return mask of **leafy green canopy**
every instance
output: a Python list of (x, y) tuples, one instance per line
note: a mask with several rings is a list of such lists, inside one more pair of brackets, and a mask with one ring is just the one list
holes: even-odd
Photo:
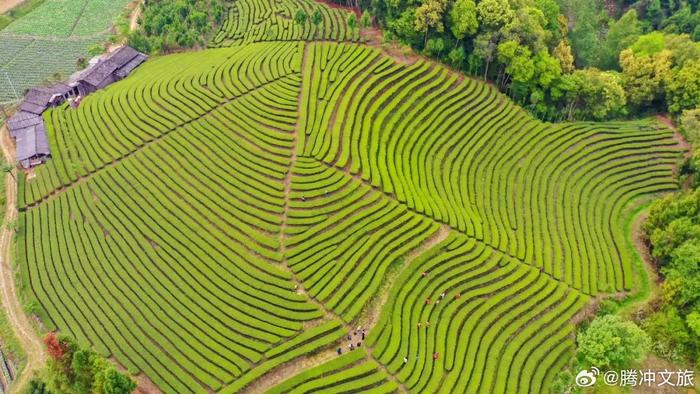
[(646, 333), (632, 322), (623, 320), (619, 315), (605, 315), (594, 319), (585, 331), (577, 336), (579, 362), (584, 365), (597, 367), (601, 369), (621, 369), (630, 368), (634, 362), (641, 361), (650, 347), (650, 340)]
[(209, 36), (224, 19), (226, 9), (224, 0), (156, 0), (146, 2), (143, 6), (143, 11), (139, 21), (139, 28), (129, 34), (127, 43), (138, 50), (147, 53), (155, 53), (171, 51), (180, 48), (191, 48), (196, 46), (203, 47), (207, 44)]
[(700, 236), (700, 187), (694, 191), (664, 198), (652, 206), (645, 228), (652, 246), (652, 255), (661, 265), (661, 272), (665, 278), (662, 289), (660, 308), (653, 310), (644, 322), (644, 326), (654, 339), (656, 352), (675, 361), (685, 362), (689, 359), (696, 360), (698, 356), (700, 339), (700, 327), (698, 323), (700, 315)]
[(29, 383), (28, 394), (62, 393), (71, 394), (130, 394), (136, 387), (135, 382), (128, 376), (117, 371), (116, 367), (101, 356), (91, 350), (80, 348), (71, 338), (64, 336), (57, 336), (54, 332), (50, 332), (44, 339), (50, 358), (43, 374), (43, 379), (35, 378)]

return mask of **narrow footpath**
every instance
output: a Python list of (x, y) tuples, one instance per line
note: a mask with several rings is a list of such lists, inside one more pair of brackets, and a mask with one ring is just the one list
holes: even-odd
[[(4, 225), (0, 234), (0, 287), (2, 298), (2, 304), (7, 316), (8, 321), (12, 328), (20, 344), (25, 351), (27, 359), (26, 365), (19, 376), (15, 380), (11, 387), (10, 392), (15, 393), (20, 392), (28, 383), (34, 372), (40, 369), (46, 361), (46, 353), (41, 339), (38, 335), (24, 311), (18, 296), (12, 264), (10, 260), (13, 234), (11, 226)], [(5, 179), (6, 199), (6, 208), (4, 223), (11, 223), (17, 219), (16, 198), (16, 170), (11, 174), (7, 174)], [(0, 129), (0, 143), (6, 162), (14, 163), (14, 156), (11, 148), (9, 135), (6, 126)]]

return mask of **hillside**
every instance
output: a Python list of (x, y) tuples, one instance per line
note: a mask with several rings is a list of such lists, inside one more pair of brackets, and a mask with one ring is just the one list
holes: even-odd
[[(538, 392), (546, 389), (573, 352), (571, 320), (593, 295), (631, 289), (633, 256), (626, 246), (626, 209), (641, 197), (677, 188), (672, 172), (680, 151), (670, 131), (648, 122), (548, 124), (535, 120), (488, 85), (463, 78), (432, 62), (401, 63), (370, 47), (349, 43), (276, 41), (158, 57), (146, 63), (130, 77), (88, 97), (76, 111), (63, 106), (46, 114), (54, 158), (29, 180), (20, 179), (20, 237), (18, 243), (23, 280), (40, 306), (44, 323), (117, 360), (134, 373), (142, 372), (165, 392), (238, 391), (251, 384), (269, 385), (293, 378), (275, 390), (320, 388), (429, 391)], [(339, 346), (347, 354), (347, 336), (358, 324), (370, 329), (363, 348), (323, 364)], [(297, 376), (294, 364), (316, 367)]]

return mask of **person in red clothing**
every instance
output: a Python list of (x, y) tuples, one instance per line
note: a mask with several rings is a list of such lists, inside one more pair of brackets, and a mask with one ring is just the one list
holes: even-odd
[(433, 360), (437, 360), (439, 357), (439, 353), (437, 352), (436, 351), (433, 355)]
[(431, 301), (430, 302), (430, 298), (426, 298), (425, 303), (425, 305), (429, 305)]

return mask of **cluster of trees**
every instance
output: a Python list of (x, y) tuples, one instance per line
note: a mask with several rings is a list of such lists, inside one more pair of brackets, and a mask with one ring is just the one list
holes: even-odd
[(66, 337), (60, 337), (50, 331), (44, 340), (50, 358), (47, 364), (43, 379), (33, 378), (30, 382), (27, 392), (31, 394), (65, 393), (78, 394), (130, 394), (136, 387), (134, 381), (128, 376), (117, 371), (115, 367), (101, 356), (90, 350), (80, 348), (70, 339)]
[[(652, 249), (652, 255), (657, 263), (664, 278), (659, 298), (650, 304), (642, 326), (654, 338), (654, 351), (664, 357), (679, 363), (693, 363), (700, 358), (700, 187), (695, 179), (695, 188), (679, 194), (666, 197), (653, 205), (645, 227)], [(693, 172), (696, 179), (700, 171), (700, 151), (696, 151), (688, 169)], [(696, 126), (700, 126), (700, 113), (686, 112), (683, 118)], [(700, 133), (700, 127), (695, 132)]]
[[(593, 366), (603, 371), (613, 370), (618, 371), (636, 367), (638, 362), (642, 361), (651, 346), (651, 341), (648, 335), (633, 322), (625, 320), (617, 315), (601, 313), (590, 322), (582, 325), (577, 335), (577, 353), (572, 371), (590, 370)], [(566, 393), (577, 392), (581, 389), (576, 385), (575, 378), (570, 370), (565, 370), (557, 375), (551, 391), (555, 393)]]
[(139, 20), (139, 28), (128, 34), (128, 44), (141, 52), (150, 53), (159, 53), (168, 52), (184, 48), (205, 47), (209, 36), (224, 19), (226, 15), (225, 0), (146, 0), (142, 6), (143, 10)]
[[(670, 111), (674, 114), (700, 105), (700, 46), (688, 33), (691, 23), (671, 15), (651, 24), (648, 0), (643, 1), (644, 7), (620, 3), (620, 8), (629, 7), (619, 19), (612, 18), (599, 0), (587, 2), (568, 0), (575, 12), (566, 9), (569, 5), (563, 0), (564, 11), (556, 0), (363, 0), (360, 7), (368, 11), (384, 29), (388, 39), (397, 39), (430, 56), (461, 70), (491, 80), (502, 90), (540, 117), (548, 119), (606, 119)], [(683, 0), (679, 0), (678, 11), (692, 19), (700, 14)], [(662, 32), (651, 31), (661, 25), (668, 27)], [(565, 12), (572, 15), (572, 21), (563, 16)]]

